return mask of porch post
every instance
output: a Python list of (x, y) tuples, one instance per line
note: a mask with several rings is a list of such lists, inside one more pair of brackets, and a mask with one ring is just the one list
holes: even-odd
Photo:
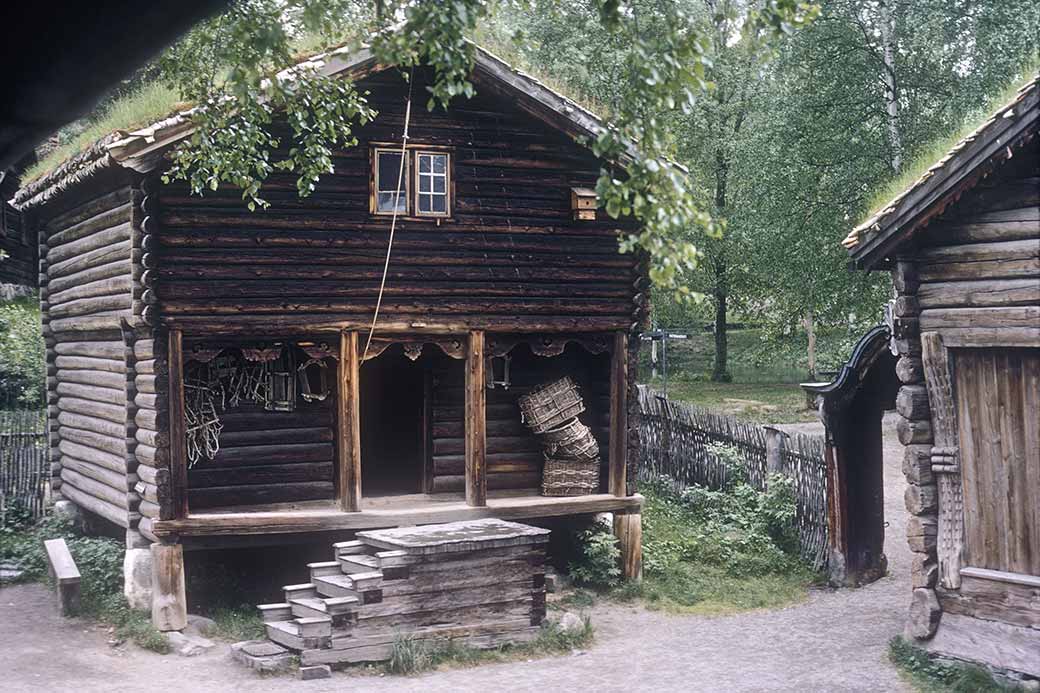
[(168, 335), (168, 368), (169, 386), (168, 390), (169, 414), (170, 455), (173, 506), (176, 519), (185, 518), (188, 514), (188, 468), (185, 450), (185, 411), (183, 365), (183, 335), (180, 329), (171, 329)]
[(338, 458), (337, 495), (342, 510), (351, 512), (360, 510), (361, 493), (361, 473), (359, 380), (360, 358), (358, 351), (358, 333), (354, 331), (343, 331), (340, 337), (339, 360), (339, 377), (337, 403), (337, 454)]
[(628, 335), (623, 331), (614, 334), (610, 382), (610, 417), (608, 469), (609, 467), (608, 492), (618, 497), (627, 495), (627, 449), (628, 427), (627, 401), (628, 383)]
[(485, 335), (484, 331), (474, 330), (469, 333), (465, 377), (465, 492), (467, 504), (471, 506), (487, 506), (486, 446), (486, 422), (485, 363), (484, 359)]

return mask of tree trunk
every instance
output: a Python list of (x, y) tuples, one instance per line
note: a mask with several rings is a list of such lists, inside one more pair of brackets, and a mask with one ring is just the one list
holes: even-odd
[(727, 295), (724, 282), (724, 268), (720, 273), (717, 268), (716, 280), (714, 334), (715, 340), (715, 358), (712, 381), (717, 382), (730, 382), (732, 378), (728, 371), (728, 346), (727, 323)]
[[(713, 382), (730, 382), (732, 378), (728, 371), (727, 301), (728, 297), (728, 286), (727, 267), (724, 250), (720, 248), (720, 256), (714, 264), (715, 275), (714, 280), (715, 312), (714, 328), (715, 344), (715, 360), (712, 378)], [(716, 177), (715, 200), (716, 214), (721, 219), (725, 214), (729, 163), (724, 151), (720, 147), (716, 151)]]
[(901, 134), (898, 121), (899, 112), (898, 93), (896, 79), (896, 42), (897, 26), (893, 0), (884, 0), (880, 6), (881, 19), (880, 24), (882, 48), (884, 95), (888, 136), (891, 153), (890, 165), (894, 173), (898, 173), (902, 166), (902, 149)]
[(815, 380), (817, 371), (816, 364), (816, 339), (814, 327), (814, 316), (813, 311), (811, 308), (806, 312), (805, 323), (808, 341), (807, 353), (808, 363), (808, 372), (810, 380)]

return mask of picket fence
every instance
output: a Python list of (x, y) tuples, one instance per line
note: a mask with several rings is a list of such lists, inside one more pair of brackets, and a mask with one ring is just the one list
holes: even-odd
[[(667, 480), (677, 491), (695, 484), (718, 490), (729, 481), (726, 464), (710, 449), (712, 445), (721, 444), (735, 448), (744, 462), (746, 475), (751, 485), (761, 490), (765, 489), (769, 474), (767, 458), (767, 432), (762, 426), (688, 403), (669, 400), (648, 387), (639, 386), (641, 456), (638, 467), (638, 478), (643, 482)], [(827, 566), (828, 551), (825, 443), (822, 437), (794, 433), (784, 438), (777, 471), (792, 479), (796, 498), (796, 525), (800, 541), (802, 557), (818, 571)]]
[(40, 517), (44, 511), (48, 480), (50, 475), (47, 457), (45, 425), (45, 412), (31, 409), (0, 409), (0, 527), (5, 526), (13, 513), (28, 514), (33, 519)]

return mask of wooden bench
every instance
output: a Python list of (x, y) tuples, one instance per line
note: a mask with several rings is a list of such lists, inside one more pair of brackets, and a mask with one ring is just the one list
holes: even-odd
[(79, 611), (81, 600), (80, 586), (81, 580), (80, 573), (63, 538), (43, 541), (47, 556), (49, 574), (57, 586), (60, 613), (64, 616), (74, 615)]

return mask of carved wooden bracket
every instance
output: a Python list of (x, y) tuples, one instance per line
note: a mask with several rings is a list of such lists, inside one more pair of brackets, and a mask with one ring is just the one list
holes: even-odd
[(964, 512), (958, 449), (959, 439), (952, 381), (952, 371), (948, 353), (938, 332), (927, 332), (921, 335), (922, 357), (933, 425), (934, 444), (931, 451), (932, 472), (941, 472), (937, 477), (939, 502), (937, 540), (937, 552), (941, 584), (948, 589), (960, 588), (964, 533)]

